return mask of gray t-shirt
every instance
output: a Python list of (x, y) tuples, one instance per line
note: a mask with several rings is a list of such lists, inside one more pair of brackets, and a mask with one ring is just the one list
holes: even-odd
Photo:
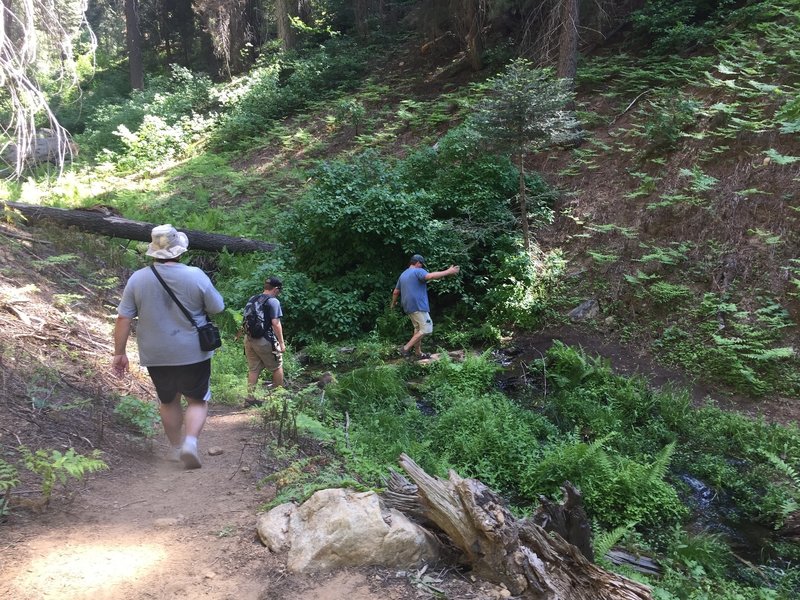
[[(196, 330), (166, 291), (148, 266), (134, 272), (126, 284), (118, 310), (120, 316), (130, 318), (139, 317), (136, 333), (141, 366), (176, 366), (198, 363), (213, 356), (213, 351), (201, 351)], [(224, 310), (224, 300), (202, 269), (178, 263), (162, 263), (155, 266), (162, 278), (200, 326), (207, 322), (206, 313), (215, 314)]]
[(429, 273), (424, 268), (414, 267), (409, 267), (399, 276), (395, 289), (399, 289), (402, 308), (406, 314), (410, 314), (414, 312), (429, 312), (429, 304), (427, 292), (427, 282), (424, 277)]

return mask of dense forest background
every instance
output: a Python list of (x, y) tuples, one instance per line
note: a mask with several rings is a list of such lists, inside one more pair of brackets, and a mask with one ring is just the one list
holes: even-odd
[[(438, 475), (452, 468), (498, 489), (521, 514), (568, 479), (583, 491), (599, 557), (613, 546), (660, 558), (660, 576), (627, 573), (652, 585), (658, 598), (791, 598), (797, 595), (800, 438), (794, 420), (800, 384), (798, 320), (800, 316), (800, 195), (800, 3), (795, 0), (708, 1), (334, 0), (60, 2), (3, 6), (0, 107), (6, 180), (0, 189), (6, 222), (21, 227), (25, 221), (9, 203), (102, 211), (129, 219), (273, 242), (269, 253), (191, 252), (190, 260), (211, 274), (229, 306), (219, 320), (228, 341), (214, 359), (215, 397), (236, 404), (245, 395), (240, 347), (233, 341), (245, 301), (270, 274), (283, 278), (289, 386), (269, 401), (279, 407), (270, 418), (332, 438), (339, 457), (303, 480), (287, 477), (281, 500), (302, 498), (311, 487), (344, 480), (375, 487), (402, 451)], [(110, 314), (129, 271), (145, 264), (141, 244), (56, 230), (48, 258), (38, 257), (39, 289), (64, 315)], [(396, 349), (410, 334), (405, 316), (388, 309), (392, 287), (410, 255), (419, 252), (434, 270), (458, 263), (462, 274), (431, 285), (436, 330), (429, 346), (466, 351), (467, 360), (420, 365), (396, 361)], [(608, 340), (704, 386), (717, 401), (616, 373), (605, 360), (557, 342), (543, 356), (525, 356), (523, 340), (535, 333), (566, 330)], [(18, 341), (7, 339), (2, 348), (17, 357), (21, 395), (31, 400), (31, 382), (52, 392), (32, 411), (46, 420), (46, 408), (75, 401)], [(5, 447), (0, 458), (0, 492), (16, 488), (26, 468), (24, 449)], [(112, 396), (133, 428), (144, 426), (148, 398)], [(322, 403), (308, 383), (327, 370), (335, 375)], [(504, 356), (514, 363), (514, 378), (503, 376)], [(44, 291), (47, 278), (68, 288)], [(80, 273), (79, 282), (64, 277), (64, 268)], [(725, 399), (742, 411), (720, 410)]]

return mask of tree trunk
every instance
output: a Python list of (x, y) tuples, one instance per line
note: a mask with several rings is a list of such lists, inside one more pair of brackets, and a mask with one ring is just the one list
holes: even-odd
[(652, 600), (651, 591), (647, 586), (607, 571), (591, 563), (579, 550), (556, 533), (549, 533), (532, 521), (515, 519), (498, 496), (479, 481), (461, 478), (451, 470), (448, 481), (431, 477), (406, 455), (402, 454), (398, 462), (415, 483), (426, 516), (439, 527), (462, 552), (477, 576), (492, 582), (505, 585), (512, 595), (539, 600)]
[(144, 73), (142, 53), (141, 34), (139, 26), (138, 9), (136, 0), (125, 0), (126, 39), (129, 62), (129, 78), (132, 89), (139, 90), (143, 90), (144, 86)]
[(365, 39), (369, 36), (368, 20), (369, 0), (354, 0), (353, 5), (354, 18), (356, 31), (359, 37)]
[(524, 158), (524, 154), (519, 154), (519, 201), (520, 215), (523, 237), (524, 247), (526, 251), (530, 250), (530, 236), (528, 218), (526, 195), (525, 175)]
[(294, 3), (290, 0), (276, 0), (275, 5), (275, 15), (276, 19), (278, 36), (281, 41), (284, 50), (289, 50), (295, 47), (296, 43), (296, 38), (294, 30), (291, 25), (291, 17), (296, 16), (292, 10), (293, 3), (296, 7), (296, 2)]
[[(151, 242), (151, 230), (157, 225), (149, 223), (130, 220), (111, 214), (106, 210), (78, 209), (73, 210), (27, 205), (19, 203), (6, 202), (7, 207), (24, 215), (26, 225), (33, 225), (49, 221), (65, 227), (74, 227), (91, 233), (132, 240)], [(274, 250), (277, 245), (260, 241), (193, 230), (183, 230), (189, 240), (189, 249), (216, 251), (226, 250), (232, 253), (267, 252)]]
[(562, 4), (561, 9), (561, 25), (558, 44), (559, 52), (559, 56), (557, 70), (557, 76), (573, 83), (577, 70), (578, 48), (579, 3), (578, 0), (561, 0)]

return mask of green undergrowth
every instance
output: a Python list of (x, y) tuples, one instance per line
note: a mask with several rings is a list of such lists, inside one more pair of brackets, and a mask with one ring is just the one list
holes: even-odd
[[(724, 590), (703, 597), (726, 599), (733, 589), (745, 597), (788, 598), (781, 587), (797, 592), (790, 564), (797, 552), (769, 534), (760, 541), (763, 564), (752, 572), (730, 558), (736, 530), (757, 523), (766, 531), (778, 530), (800, 498), (795, 470), (800, 462), (800, 430), (722, 411), (712, 405), (695, 408), (685, 390), (652, 390), (644, 379), (615, 376), (607, 362), (556, 342), (539, 365), (530, 365), (530, 374), (539, 373), (525, 389), (510, 397), (498, 392), (494, 383), (499, 370), (489, 354), (469, 355), (460, 363), (444, 358), (424, 367), (404, 362), (357, 367), (340, 374), (323, 392), (314, 385), (293, 400), (295, 409), (307, 417), (306, 434), (313, 428), (344, 461), (332, 470), (309, 469), (290, 457), (288, 467), (270, 479), (281, 482), (280, 498), (303, 498), (314, 486), (314, 472), (326, 481), (347, 471), (364, 486), (379, 488), (403, 451), (430, 473), (444, 478), (450, 468), (465, 477), (475, 477), (507, 497), (516, 513), (524, 516), (538, 505), (540, 494), (560, 500), (560, 485), (569, 480), (581, 490), (589, 517), (600, 540), (614, 532), (628, 550), (658, 557), (667, 574), (661, 581), (650, 581), (664, 598), (681, 597), (693, 585)], [(698, 491), (686, 482), (699, 481), (715, 500), (700, 513)], [(332, 364), (331, 353), (318, 346), (311, 354)], [(698, 514), (705, 518), (706, 534), (696, 532)], [(758, 573), (770, 575), (754, 584)]]

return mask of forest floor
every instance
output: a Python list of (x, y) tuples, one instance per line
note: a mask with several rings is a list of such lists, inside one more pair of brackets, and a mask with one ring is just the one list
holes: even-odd
[[(16, 512), (0, 528), (0, 597), (17, 600), (138, 599), (207, 599), (386, 600), (431, 597), (416, 590), (404, 573), (378, 568), (360, 568), (319, 575), (297, 575), (285, 570), (283, 557), (271, 553), (258, 539), (255, 524), (258, 507), (274, 495), (272, 487), (258, 488), (255, 478), (262, 467), (259, 458), (263, 435), (249, 412), (228, 407), (213, 408), (201, 439), (203, 468), (192, 471), (160, 457), (167, 447), (155, 447), (153, 451), (109, 457), (110, 470), (92, 477), (70, 500), (56, 500), (43, 512)], [(480, 592), (456, 577), (448, 586), (464, 588), (448, 598), (482, 598)], [(223, 450), (215, 457), (206, 454), (210, 447)]]
[[(129, 599), (206, 598), (210, 599), (389, 600), (435, 597), (430, 589), (415, 585), (413, 574), (382, 568), (354, 568), (314, 576), (287, 572), (284, 557), (273, 554), (259, 542), (254, 525), (259, 506), (273, 498), (275, 491), (271, 486), (259, 487), (257, 481), (268, 467), (261, 452), (269, 433), (259, 423), (254, 411), (214, 405), (201, 439), (203, 468), (185, 471), (180, 463), (166, 461), (164, 444), (105, 457), (111, 469), (93, 477), (70, 498), (58, 498), (44, 511), (16, 511), (1, 528), (3, 541), (0, 545), (0, 597), (18, 600)], [(554, 338), (583, 348), (589, 353), (605, 356), (619, 372), (649, 376), (655, 385), (680, 381), (680, 374), (659, 367), (604, 338), (567, 328), (518, 339), (517, 349), (532, 356), (548, 347)], [(427, 574), (437, 580), (434, 585), (450, 600), (499, 598), (495, 586), (471, 581), (462, 572), (433, 570)], [(759, 412), (771, 421), (792, 418), (786, 407), (762, 403), (747, 412)], [(208, 449), (220, 449), (223, 453), (209, 457)]]
[[(0, 246), (0, 458), (12, 458), (20, 445), (34, 448), (74, 448), (83, 454), (99, 446), (109, 468), (54, 494), (48, 506), (41, 505), (40, 482), (21, 473), (22, 483), (14, 490), (9, 514), (0, 519), (0, 597), (16, 600), (138, 599), (163, 600), (176, 598), (302, 600), (392, 600), (443, 597), (453, 600), (490, 600), (501, 597), (497, 588), (453, 569), (403, 572), (376, 567), (352, 568), (325, 574), (297, 574), (286, 571), (284, 556), (273, 554), (260, 543), (255, 529), (258, 509), (274, 498), (275, 488), (257, 483), (277, 468), (264, 454), (273, 434), (255, 417), (258, 411), (214, 404), (201, 439), (202, 469), (189, 471), (162, 458), (166, 447), (161, 436), (149, 447), (130, 437), (114, 423), (106, 398), (120, 384), (111, 379), (109, 365), (114, 290), (92, 286), (86, 273), (55, 259), (68, 250), (37, 238), (38, 232), (4, 229)], [(601, 332), (565, 326), (556, 330), (528, 333), (510, 341), (517, 368), (540, 356), (556, 338), (608, 359), (620, 374), (642, 374), (656, 386), (671, 382), (689, 387), (698, 403), (711, 396), (721, 406), (782, 423), (798, 422), (798, 412), (791, 403), (772, 398), (757, 401), (720, 394), (686, 380), (680, 373), (659, 367), (651, 358)], [(146, 376), (137, 375), (120, 392), (143, 398), (153, 398)], [(79, 296), (80, 310), (66, 310), (58, 300), (72, 301)], [(210, 448), (221, 449), (221, 454), (208, 455)], [(103, 274), (102, 265), (91, 273)]]

